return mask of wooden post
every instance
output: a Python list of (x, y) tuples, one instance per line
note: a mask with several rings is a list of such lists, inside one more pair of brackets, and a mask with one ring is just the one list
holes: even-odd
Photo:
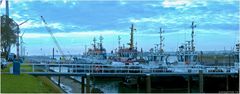
[[(238, 74), (237, 78), (239, 79), (240, 75), (240, 69), (238, 69)], [(239, 52), (239, 57), (240, 57), (240, 50)], [(240, 85), (239, 87), (239, 92), (240, 90)], [(239, 62), (240, 62), (240, 58), (239, 58)], [(240, 66), (239, 64), (238, 67)]]
[(34, 73), (35, 68), (34, 70), (34, 64), (32, 64), (32, 70)]
[(140, 77), (137, 77), (137, 93), (139, 93), (139, 87), (140, 89), (139, 85), (140, 81)]
[(81, 78), (81, 92), (84, 93), (84, 85), (85, 81), (83, 75)]
[(202, 93), (204, 92), (203, 88), (205, 87), (203, 87), (204, 85), (203, 72), (203, 70), (199, 70), (199, 92)]
[(150, 74), (146, 74), (146, 91), (147, 93), (151, 93), (151, 75)]
[(188, 77), (188, 93), (191, 93), (192, 85), (191, 84), (192, 80), (192, 76), (190, 74)]
[(52, 52), (53, 57), (52, 55), (52, 57), (53, 61), (55, 57), (54, 56), (55, 54), (54, 53), (55, 51), (53, 47)]
[[(59, 61), (59, 75), (61, 72), (61, 66)], [(58, 77), (58, 84), (60, 87), (60, 74)]]
[(60, 81), (60, 76), (58, 76), (58, 85), (59, 87), (61, 82)]
[(227, 75), (226, 78), (226, 91), (229, 91), (229, 75)]
[(90, 73), (87, 73), (86, 76), (86, 93), (90, 93)]

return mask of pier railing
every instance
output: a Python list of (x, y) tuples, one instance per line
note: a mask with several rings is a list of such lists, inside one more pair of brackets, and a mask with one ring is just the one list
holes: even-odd
[[(204, 74), (231, 74), (238, 73), (239, 68), (234, 66), (161, 66), (157, 68), (150, 68), (152, 67), (147, 68), (143, 68), (143, 66), (139, 65), (121, 65), (115, 66), (111, 65), (93, 64), (22, 64), (23, 68), (21, 68), (21, 72), (24, 73), (55, 73), (74, 74), (84, 74), (88, 73), (93, 74), (127, 74), (131, 75), (132, 74), (136, 75), (147, 74), (154, 74), (158, 75), (165, 74), (198, 74), (200, 70), (202, 70)], [(24, 66), (28, 66), (29, 67), (24, 67)], [(23, 69), (26, 68), (28, 69)]]

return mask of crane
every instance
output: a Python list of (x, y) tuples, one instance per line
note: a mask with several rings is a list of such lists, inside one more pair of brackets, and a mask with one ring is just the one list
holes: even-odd
[(53, 40), (55, 44), (60, 52), (61, 56), (62, 54), (62, 59), (65, 60), (65, 56), (57, 40), (53, 34), (51, 30), (48, 26), (48, 25), (43, 16), (41, 16), (41, 18), (45, 26), (46, 30), (50, 33), (51, 37)]

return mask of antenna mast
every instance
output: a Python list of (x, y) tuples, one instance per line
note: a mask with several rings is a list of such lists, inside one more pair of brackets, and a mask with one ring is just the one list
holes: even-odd
[(93, 40), (94, 44), (93, 45), (94, 49), (96, 49), (96, 39), (95, 36)]
[(99, 38), (100, 42), (100, 48), (101, 52), (103, 48), (102, 46), (102, 42), (103, 38), (101, 34)]
[(163, 28), (160, 28), (160, 33), (159, 31), (160, 35), (160, 50), (159, 48), (160, 53), (163, 53), (163, 48), (164, 44), (163, 43), (164, 37), (161, 35), (165, 32), (161, 29)]
[[(8, 0), (5, 1), (6, 5), (6, 14), (9, 18), (9, 4)], [(2, 2), (3, 2), (3, 1), (2, 0)]]
[(194, 52), (195, 51), (194, 40), (194, 28), (196, 28), (196, 24), (195, 26), (194, 21), (192, 21), (192, 25), (191, 26), (192, 30), (191, 37), (192, 37), (191, 44), (191, 51)]
[(131, 34), (130, 42), (129, 46), (130, 44), (130, 50), (134, 49), (134, 42), (133, 44), (134, 39), (133, 41), (134, 37), (133, 39), (134, 32), (136, 29), (135, 30), (133, 23), (131, 27), (130, 26), (131, 31), (130, 36)]
[(118, 36), (118, 47), (120, 50), (121, 46), (121, 38), (122, 37)]

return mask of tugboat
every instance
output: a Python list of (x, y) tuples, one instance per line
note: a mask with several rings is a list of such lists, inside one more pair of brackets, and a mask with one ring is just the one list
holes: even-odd
[[(160, 65), (163, 65), (164, 63), (164, 58), (166, 58), (166, 55), (163, 48), (164, 46), (163, 41), (165, 38), (164, 39), (163, 34), (164, 32), (162, 28), (160, 28), (160, 33), (159, 31), (160, 37), (160, 43), (159, 44), (155, 44), (156, 46), (155, 47), (150, 49), (150, 54), (148, 55), (149, 59), (149, 61), (154, 62), (159, 62)], [(158, 48), (159, 45), (159, 50)]]
[[(118, 50), (115, 54), (115, 56), (113, 60), (112, 61), (112, 65), (115, 66), (119, 65), (122, 66), (126, 65), (130, 65), (130, 66), (136, 68), (142, 68), (141, 66), (131, 66), (131, 65), (139, 65), (146, 62), (142, 57), (143, 56), (142, 52), (143, 54), (142, 48), (140, 53), (137, 49), (138, 48), (134, 46), (134, 31), (136, 31), (136, 28), (135, 30), (133, 23), (130, 28), (131, 31), (130, 36), (130, 42), (128, 43), (129, 47), (127, 48), (125, 48), (124, 44), (121, 48), (120, 43), (120, 39), (121, 41), (120, 35), (118, 38), (118, 43), (119, 45)], [(131, 76), (126, 76), (123, 82), (124, 87), (125, 86), (132, 87), (137, 85), (138, 82), (137, 77)]]
[(99, 43), (96, 43), (96, 41), (97, 41), (95, 37), (93, 39), (93, 45), (92, 43), (93, 48), (89, 48), (87, 52), (86, 51), (82, 57), (81, 56), (81, 61), (83, 61), (89, 63), (93, 63), (97, 64), (95, 63), (103, 64), (107, 63), (107, 55), (106, 50), (103, 46), (102, 42), (103, 38), (101, 35), (99, 38)]
[(93, 42), (92, 46), (93, 44), (93, 48), (91, 48), (93, 49), (89, 48), (87, 53), (86, 54), (87, 56), (96, 57), (98, 59), (107, 59), (106, 53), (106, 49), (104, 47), (103, 49), (103, 45), (102, 42), (103, 38), (101, 35), (99, 38), (100, 42), (98, 43), (97, 44), (99, 45), (96, 45), (96, 39), (94, 36)]
[(119, 39), (118, 37), (119, 41), (118, 43), (119, 43), (118, 51), (114, 54), (116, 54), (113, 60), (113, 63), (117, 62), (122, 63), (124, 63), (126, 65), (136, 65), (140, 63), (145, 62), (145, 60), (141, 58), (138, 58), (142, 56), (139, 54), (143, 51), (139, 52), (137, 49), (137, 47), (134, 47), (134, 31), (136, 31), (136, 28), (135, 30), (133, 23), (131, 27), (130, 26), (131, 31), (130, 36), (130, 42), (129, 44), (128, 42), (129, 48), (125, 48), (124, 44), (121, 48), (120, 43), (120, 41), (121, 39), (119, 35)]
[[(176, 55), (176, 60), (172, 62), (170, 62), (166, 61), (166, 65), (167, 64), (169, 68), (167, 69), (171, 69), (174, 72), (188, 72), (200, 70), (198, 69), (204, 66), (200, 64), (201, 63), (197, 61), (198, 54), (195, 50), (194, 41), (194, 30), (196, 27), (193, 20), (191, 27), (192, 30), (191, 37), (192, 38), (191, 41), (185, 41), (187, 42), (180, 46), (179, 47), (179, 48), (175, 55)], [(165, 58), (168, 59), (168, 58), (169, 57)]]

